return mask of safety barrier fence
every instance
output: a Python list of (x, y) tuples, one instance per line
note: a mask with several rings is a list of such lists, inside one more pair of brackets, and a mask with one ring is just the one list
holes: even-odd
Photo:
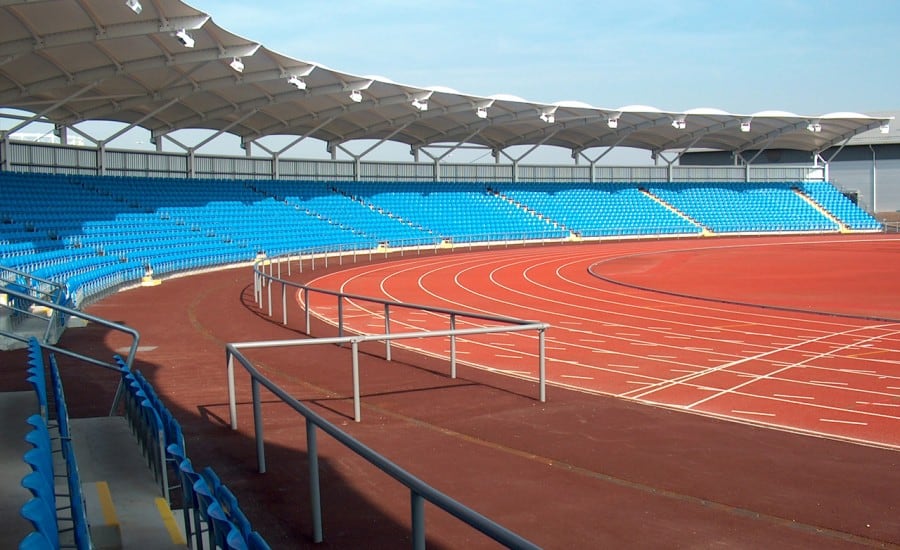
[[(349, 342), (353, 345), (354, 361), (355, 408), (358, 407), (358, 379), (357, 344), (368, 337), (356, 337), (290, 341), (231, 343), (226, 346), (229, 393), (230, 420), (232, 429), (238, 430), (234, 378), (234, 362), (238, 362), (250, 376), (258, 471), (265, 474), (267, 467), (265, 456), (261, 387), (265, 387), (282, 402), (305, 418), (310, 507), (311, 513), (312, 537), (315, 542), (323, 542), (323, 536), (318, 444), (318, 430), (322, 431), (409, 489), (410, 494), (412, 539), (413, 549), (425, 549), (425, 512), (424, 505), (426, 501), (443, 510), (506, 547), (518, 549), (535, 549), (539, 547), (526, 539), (444, 494), (406, 471), (383, 456), (360, 442), (306, 406), (257, 370), (251, 362), (241, 352), (241, 348), (252, 348), (323, 343)], [(414, 337), (397, 334), (393, 337)], [(421, 333), (414, 336), (423, 337)]]
[[(313, 287), (281, 278), (265, 272), (264, 266), (273, 271), (273, 265), (277, 265), (280, 274), (281, 259), (259, 262), (254, 266), (254, 294), (258, 307), (267, 309), (269, 318), (274, 314), (272, 287), (280, 284), (281, 294), (282, 324), (288, 325), (291, 308), (287, 298), (290, 289), (301, 293), (306, 335), (312, 335), (312, 311), (311, 300), (313, 295), (327, 296), (336, 301), (337, 313), (337, 338), (342, 339), (347, 330), (344, 312), (347, 302), (370, 303), (381, 308), (384, 328), (383, 334), (372, 334), (360, 336), (355, 339), (331, 343), (350, 343), (354, 345), (367, 341), (385, 341), (385, 359), (390, 361), (392, 357), (392, 340), (419, 338), (434, 336), (448, 336), (450, 340), (450, 376), (456, 379), (457, 371), (457, 337), (467, 335), (502, 332), (538, 331), (538, 368), (539, 398), (543, 403), (546, 399), (545, 332), (550, 325), (536, 322), (501, 316), (462, 311), (432, 306), (406, 303)], [(392, 312), (400, 309), (428, 313), (446, 317), (449, 323), (449, 330), (439, 331), (423, 331), (399, 334), (392, 334)], [(471, 320), (498, 324), (503, 326), (457, 329), (459, 319)], [(358, 361), (354, 351), (354, 362)]]
[[(7, 302), (14, 301), (11, 299), (27, 300), (34, 306), (44, 307), (51, 311), (50, 320), (68, 317), (77, 318), (124, 334), (132, 338), (126, 356), (122, 359), (125, 365), (130, 369), (139, 345), (140, 337), (138, 331), (130, 327), (101, 318), (75, 309), (34, 297), (29, 294), (6, 287), (0, 290), (0, 294), (6, 294), (11, 298), (0, 302), (0, 310), (12, 308)], [(121, 373), (123, 368), (115, 361), (106, 361), (44, 342), (40, 342), (42, 348), (54, 353), (76, 359), (83, 362)], [(0, 336), (23, 342), (29, 342), (29, 336), (6, 329), (0, 329)], [(122, 395), (124, 382), (120, 381), (110, 411), (110, 416), (115, 413)]]

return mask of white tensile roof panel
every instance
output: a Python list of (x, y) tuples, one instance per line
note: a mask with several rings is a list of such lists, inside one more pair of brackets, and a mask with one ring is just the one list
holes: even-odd
[[(514, 145), (547, 144), (578, 151), (598, 147), (625, 146), (657, 151), (695, 149), (742, 151), (763, 148), (786, 148), (817, 152), (890, 122), (891, 118), (847, 112), (809, 116), (777, 111), (737, 115), (713, 108), (698, 108), (679, 113), (638, 105), (615, 108), (597, 108), (576, 100), (547, 104), (528, 101), (507, 93), (484, 97), (461, 94), (446, 86), (426, 88), (395, 83), (383, 77), (351, 75), (277, 53), (217, 26), (208, 15), (178, 0), (145, 0), (140, 15), (129, 9), (124, 0), (0, 0), (0, 106), (38, 113), (58, 124), (73, 124), (87, 120), (109, 120), (136, 123), (158, 135), (185, 128), (223, 129), (247, 141), (273, 134), (305, 135), (335, 144), (358, 139), (386, 139), (414, 146), (466, 142), (502, 149)], [(184, 28), (195, 43), (187, 49), (175, 34)], [(230, 67), (236, 57), (244, 65), (241, 73)], [(298, 77), (306, 89), (299, 89), (287, 79)], [(354, 89), (361, 94), (359, 103), (349, 97)], [(428, 105), (424, 111), (413, 105), (414, 100)]]

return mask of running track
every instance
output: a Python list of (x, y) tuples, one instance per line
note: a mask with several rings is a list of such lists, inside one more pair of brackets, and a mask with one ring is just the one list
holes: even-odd
[[(464, 254), (424, 255), (376, 265), (357, 266), (324, 275), (311, 282), (312, 286), (395, 300), (542, 321), (553, 326), (547, 333), (547, 375), (550, 384), (737, 421), (900, 450), (900, 322), (823, 315), (725, 303), (633, 288), (597, 276), (628, 282), (630, 277), (644, 286), (699, 288), (718, 298), (735, 291), (742, 302), (758, 304), (772, 286), (782, 285), (795, 295), (798, 281), (810, 273), (781, 273), (768, 256), (774, 250), (796, 254), (815, 253), (817, 247), (852, 244), (854, 251), (872, 250), (870, 260), (887, 263), (894, 276), (886, 285), (881, 276), (869, 283), (880, 292), (866, 292), (867, 265), (841, 266), (837, 271), (855, 270), (854, 279), (842, 278), (829, 295), (792, 296), (807, 309), (828, 310), (853, 287), (863, 287), (851, 302), (863, 308), (867, 299), (885, 317), (900, 319), (898, 271), (900, 267), (900, 240), (880, 238), (799, 238), (605, 243), (492, 250)], [(537, 338), (533, 332), (474, 336), (456, 344), (459, 362), (517, 377), (537, 378)], [(633, 260), (649, 254), (697, 254), (708, 250), (739, 250), (741, 259), (766, 274), (758, 290), (700, 272), (658, 271)], [(382, 307), (363, 301), (344, 305), (344, 319), (350, 332), (383, 333)], [(392, 331), (448, 328), (448, 319), (421, 312), (391, 311)], [(429, 355), (449, 357), (449, 342), (445, 339), (404, 340)], [(336, 319), (336, 306), (311, 299), (314, 312), (325, 319)], [(457, 329), (486, 325), (457, 320)]]

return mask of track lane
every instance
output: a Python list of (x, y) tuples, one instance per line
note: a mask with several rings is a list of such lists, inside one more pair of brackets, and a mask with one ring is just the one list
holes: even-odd
[[(900, 377), (897, 326), (874, 326), (870, 321), (717, 304), (649, 293), (605, 283), (588, 274), (588, 267), (603, 259), (668, 247), (682, 251), (686, 243), (634, 243), (621, 246), (548, 247), (407, 259), (378, 266), (361, 266), (320, 277), (313, 285), (408, 302), (539, 320), (554, 326), (547, 334), (548, 372), (551, 383), (736, 420), (900, 448)], [(458, 361), (528, 378), (537, 376), (536, 337), (522, 333), (459, 339)], [(345, 320), (355, 330), (372, 333), (383, 332), (383, 313), (372, 304), (356, 303), (344, 308)], [(447, 328), (446, 320), (430, 314), (391, 311), (392, 323), (410, 330)], [(426, 338), (414, 344), (430, 355), (447, 357), (448, 343)], [(313, 305), (317, 313), (333, 318), (336, 312)], [(484, 326), (481, 322), (462, 321), (456, 326)]]

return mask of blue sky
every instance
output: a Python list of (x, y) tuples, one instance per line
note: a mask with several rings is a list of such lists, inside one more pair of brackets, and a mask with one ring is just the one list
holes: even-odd
[(474, 0), (441, 1), (435, 0), (312, 0), (306, 1), (186, 0), (224, 28), (294, 58), (321, 63), (333, 69), (363, 75), (379, 74), (401, 83), (420, 86), (441, 85), (477, 95), (510, 94), (536, 101), (578, 100), (609, 109), (637, 103), (675, 111), (708, 106), (742, 114), (772, 109), (814, 115), (837, 111), (867, 112), (900, 109), (900, 39), (900, 2), (893, 0), (760, 0), (756, 1), (634, 0), (612, 4), (598, 1)]

